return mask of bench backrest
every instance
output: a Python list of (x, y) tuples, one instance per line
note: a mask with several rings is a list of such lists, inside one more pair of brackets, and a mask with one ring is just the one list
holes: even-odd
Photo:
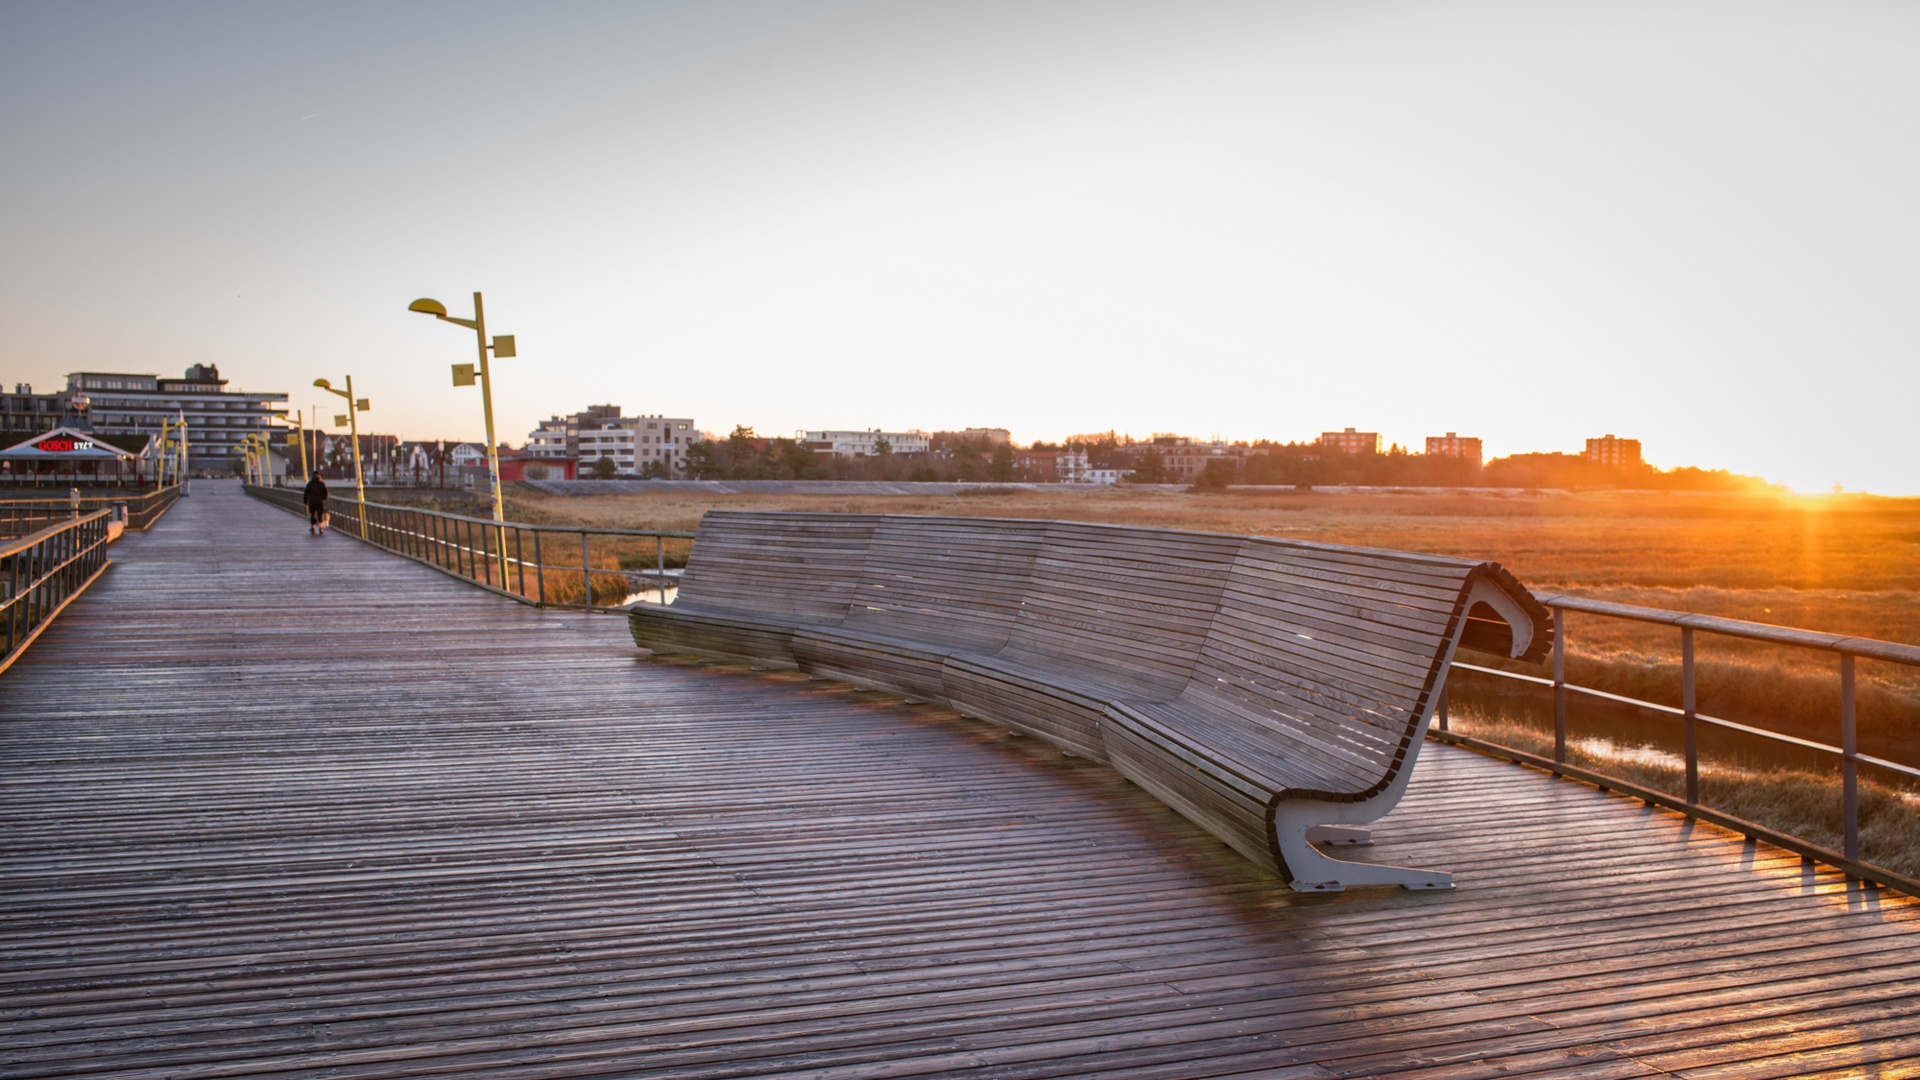
[(981, 518), (897, 516), (880, 519), (844, 627), (894, 635), (914, 641), (992, 651), (1003, 644), (1021, 604), (1035, 558), (1045, 534), (1046, 522)]
[(1114, 684), (1179, 690), (1189, 679), (1243, 542), (1242, 537), (1137, 527), (1051, 522), (1004, 654), (1061, 662), (1070, 668), (1104, 676)]
[(702, 519), (679, 586), (677, 604), (831, 620), (845, 615), (856, 589), (879, 515), (707, 511)]
[(1468, 599), (1476, 580), (1503, 582), (1524, 595), (1524, 589), (1490, 563), (1250, 537), (1246, 540), (1222, 593), (1221, 604), (1185, 694), (1270, 731), (1289, 754), (1331, 785), (1319, 797), (1367, 797), (1384, 786), (1399, 770), (1467, 617)]

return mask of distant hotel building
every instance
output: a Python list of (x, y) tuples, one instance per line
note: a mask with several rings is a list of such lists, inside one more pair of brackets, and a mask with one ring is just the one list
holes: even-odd
[(1319, 439), (1319, 445), (1325, 449), (1347, 454), (1378, 454), (1380, 450), (1380, 434), (1370, 432), (1358, 432), (1351, 426), (1340, 432), (1323, 432)]
[(84, 372), (69, 374), (67, 389), (56, 394), (34, 394), (29, 386), (19, 383), (13, 393), (0, 396), (0, 430), (33, 433), (54, 429), (85, 397), (86, 417), (97, 435), (158, 437), (162, 422), (184, 417), (187, 427), (191, 468), (229, 471), (243, 456), (247, 434), (266, 433), (276, 447), (297, 454), (286, 429), (269, 426), (275, 418), (286, 416), (288, 394), (230, 391), (214, 365), (192, 365), (181, 378), (170, 378), (147, 374)]
[(1447, 432), (1443, 437), (1427, 437), (1425, 441), (1425, 454), (1433, 456), (1446, 456), (1467, 460), (1474, 468), (1480, 468), (1483, 460), (1482, 440), (1476, 437), (1459, 437), (1453, 432)]
[(1632, 469), (1642, 466), (1641, 445), (1640, 440), (1616, 438), (1612, 433), (1599, 438), (1586, 439), (1584, 455), (1585, 459), (1598, 463)]
[(879, 442), (884, 439), (891, 454), (925, 454), (930, 452), (931, 439), (924, 431), (889, 432), (874, 429), (862, 431), (809, 430), (797, 433), (801, 442), (815, 451), (840, 458), (860, 458), (877, 456)]

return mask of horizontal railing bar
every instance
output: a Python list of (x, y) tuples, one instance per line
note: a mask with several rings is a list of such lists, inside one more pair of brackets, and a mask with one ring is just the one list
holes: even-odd
[[(1843, 754), (1841, 748), (1731, 721), (1712, 717), (1696, 712), (1693, 717), (1700, 722), (1838, 756)], [(1676, 716), (1684, 716), (1686, 711), (1677, 707), (1641, 700), (1568, 683), (1565, 690)], [(1550, 687), (1554, 680), (1454, 661), (1452, 667)], [(1856, 759), (1916, 779), (1920, 779), (1919, 769), (1864, 754), (1855, 754)]]
[(1603, 601), (1557, 594), (1535, 594), (1535, 599), (1549, 607), (1658, 625), (1693, 628), (1701, 631), (1790, 646), (1825, 650), (1920, 667), (1920, 647), (1868, 638), (1813, 631), (1734, 619)]
[(22, 537), (0, 542), (0, 558), (8, 557), (33, 546), (63, 530), (74, 528), (79, 525), (112, 514), (111, 510), (103, 509), (75, 518), (70, 518)]
[(419, 507), (364, 502), (350, 497), (330, 495), (329, 500), (343, 503), (411, 513), (424, 513), (447, 520), (467, 522), (491, 528), (504, 528), (535, 529), (546, 532), (579, 534), (694, 539), (697, 533), (659, 530), (635, 530), (551, 525), (509, 521), (497, 522), (490, 518), (482, 519)]

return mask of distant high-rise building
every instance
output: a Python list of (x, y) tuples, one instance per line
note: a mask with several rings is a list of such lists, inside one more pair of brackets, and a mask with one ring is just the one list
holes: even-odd
[(1476, 437), (1461, 437), (1451, 431), (1440, 437), (1427, 437), (1425, 441), (1425, 454), (1432, 455), (1454, 457), (1470, 462), (1474, 468), (1481, 467), (1483, 458), (1482, 440)]
[(1620, 439), (1611, 433), (1599, 438), (1587, 438), (1583, 455), (1588, 461), (1627, 468), (1637, 468), (1642, 465), (1641, 444), (1638, 439)]
[(1380, 434), (1372, 432), (1358, 432), (1354, 427), (1348, 427), (1339, 432), (1323, 432), (1319, 439), (1319, 445), (1326, 449), (1347, 454), (1378, 454), (1380, 450)]

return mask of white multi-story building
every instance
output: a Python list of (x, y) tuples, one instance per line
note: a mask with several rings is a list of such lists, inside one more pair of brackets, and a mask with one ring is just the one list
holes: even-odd
[(860, 458), (877, 456), (880, 441), (884, 439), (891, 454), (924, 454), (930, 451), (930, 436), (921, 431), (891, 432), (872, 429), (861, 431), (812, 430), (797, 432), (799, 439), (806, 445), (817, 452), (843, 458)]
[(1086, 471), (1087, 483), (1099, 485), (1113, 485), (1121, 483), (1130, 470), (1125, 470), (1113, 468), (1090, 468)]
[(67, 390), (60, 396), (62, 409), (84, 397), (90, 409), (93, 431), (102, 434), (159, 435), (162, 422), (183, 416), (187, 425), (191, 468), (227, 469), (244, 454), (247, 435), (265, 435), (276, 445), (287, 445), (287, 429), (271, 425), (276, 418), (286, 416), (288, 394), (273, 392), (243, 392), (231, 389), (214, 365), (194, 364), (179, 378), (142, 374), (79, 372), (69, 374)]
[(655, 474), (674, 479), (684, 475), (686, 449), (702, 438), (692, 418), (668, 418), (661, 415), (622, 417), (620, 406), (602, 405), (566, 417), (554, 416), (529, 433), (524, 449), (533, 457), (577, 457), (582, 476), (590, 474), (596, 461), (604, 457), (613, 460), (615, 476), (638, 476), (651, 464), (656, 465)]
[(671, 418), (656, 415), (603, 420), (598, 426), (581, 426), (578, 436), (579, 456), (583, 472), (592, 469), (599, 458), (613, 459), (616, 476), (638, 476), (650, 465), (656, 466), (655, 473), (666, 478), (677, 478), (684, 473), (686, 451), (698, 434), (691, 418)]

